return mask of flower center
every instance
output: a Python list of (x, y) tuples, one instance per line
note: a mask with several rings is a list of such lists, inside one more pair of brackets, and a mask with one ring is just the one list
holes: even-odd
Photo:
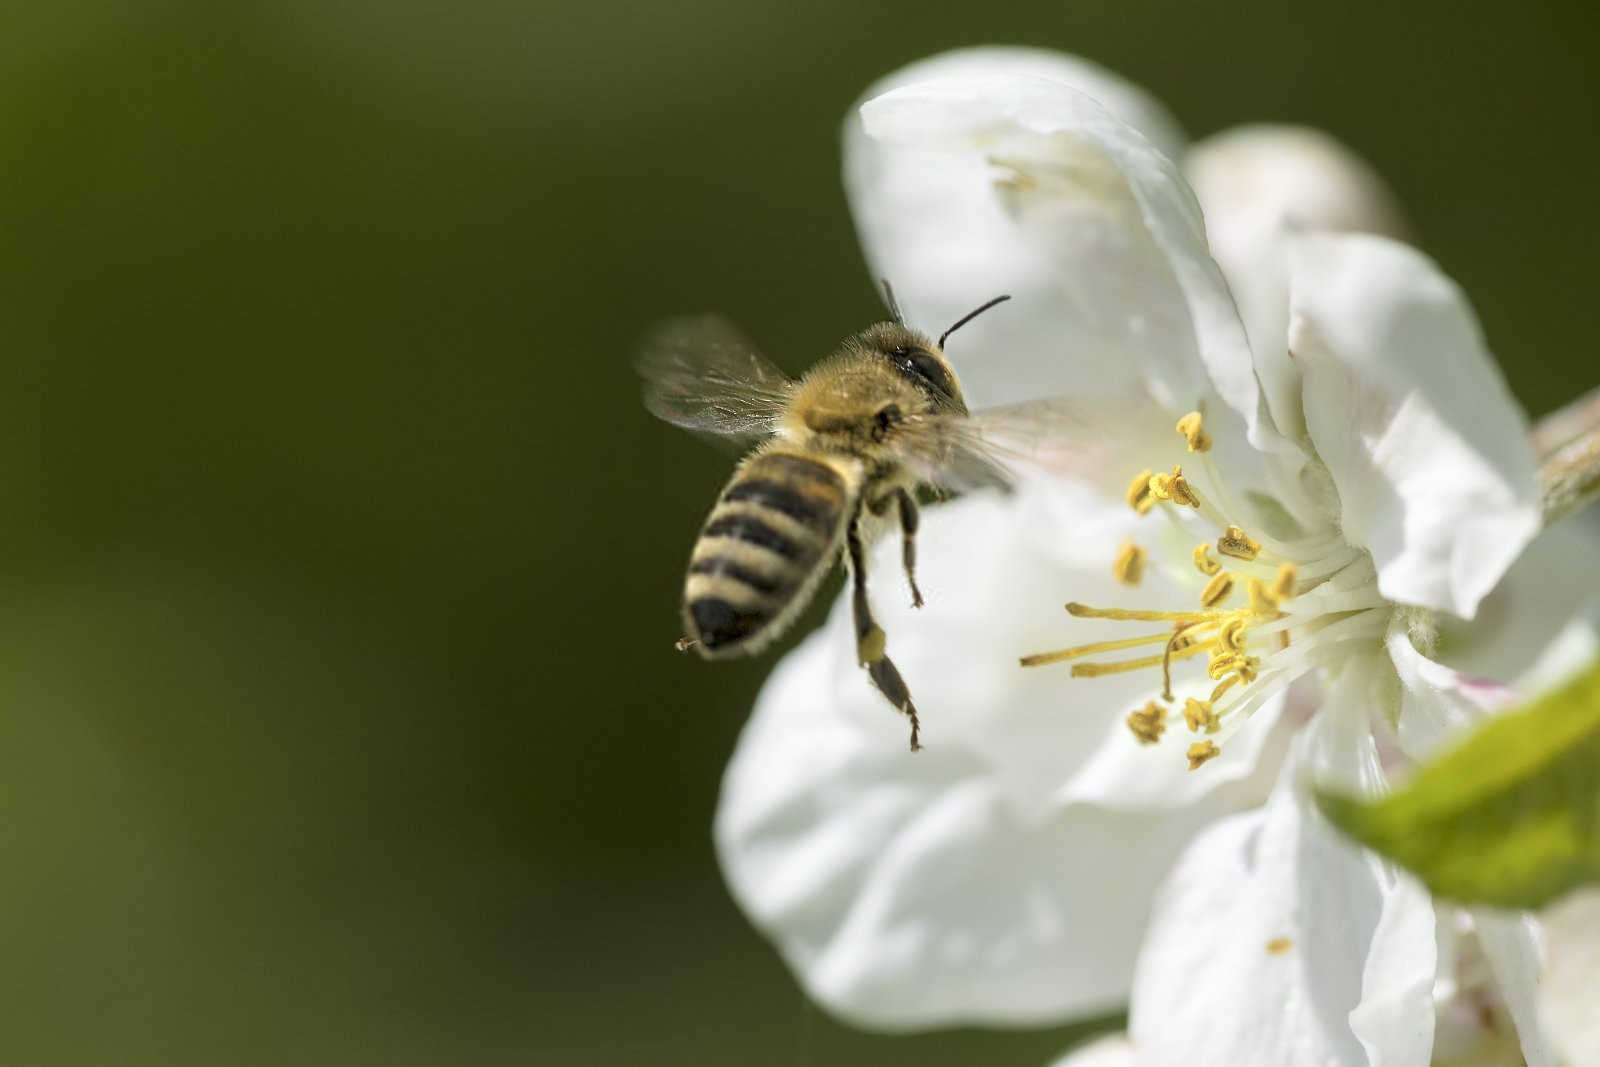
[[(1127, 726), (1142, 744), (1157, 744), (1168, 725), (1181, 721), (1194, 734), (1205, 735), (1186, 749), (1191, 771), (1220, 754), (1222, 744), (1273, 695), (1313, 667), (1328, 665), (1352, 643), (1383, 639), (1392, 608), (1377, 592), (1375, 571), (1368, 553), (1349, 545), (1335, 532), (1286, 540), (1252, 534), (1240, 523), (1210, 453), (1212, 443), (1199, 412), (1191, 412), (1176, 424), (1203, 473), (1193, 477), (1176, 465), (1169, 475), (1142, 470), (1129, 485), (1126, 502), (1142, 516), (1159, 509), (1189, 537), (1204, 526), (1212, 536), (1197, 543), (1179, 568), (1193, 567), (1205, 581), (1198, 594), (1198, 606), (1185, 610), (1146, 610), (1067, 603), (1067, 611), (1076, 617), (1164, 624), (1161, 630), (1022, 657), (1024, 668), (1073, 660), (1072, 677), (1087, 678), (1145, 670), (1161, 672), (1160, 696), (1127, 715)], [(1197, 688), (1179, 704), (1173, 688), (1174, 665), (1204, 655), (1210, 688)], [(1111, 571), (1120, 582), (1136, 586), (1145, 570), (1146, 550), (1130, 541), (1122, 546)], [(1122, 659), (1099, 659), (1107, 653), (1160, 645), (1159, 653)]]

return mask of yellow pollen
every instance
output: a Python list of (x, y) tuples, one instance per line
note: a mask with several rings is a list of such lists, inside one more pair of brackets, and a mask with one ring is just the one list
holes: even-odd
[(1157, 500), (1170, 501), (1180, 506), (1199, 508), (1199, 500), (1189, 485), (1179, 466), (1175, 466), (1171, 474), (1156, 474), (1151, 476), (1148, 483), (1150, 492)]
[(1225, 572), (1215, 575), (1201, 592), (1201, 604), (1207, 608), (1213, 608), (1225, 600), (1231, 594), (1233, 587), (1233, 577)]
[(1214, 734), (1221, 725), (1210, 703), (1189, 698), (1185, 703), (1183, 715), (1189, 729), (1193, 732), (1205, 731)]
[(1287, 937), (1276, 937), (1266, 942), (1265, 949), (1267, 953), (1275, 955), (1280, 955), (1288, 951), (1292, 946), (1292, 940)]
[(1212, 442), (1210, 437), (1203, 429), (1203, 419), (1200, 411), (1192, 411), (1179, 420), (1176, 426), (1177, 432), (1186, 437), (1189, 452), (1206, 452), (1211, 448)]
[(1127, 585), (1136, 585), (1141, 581), (1146, 555), (1145, 550), (1130, 540), (1125, 541), (1112, 567), (1113, 576), (1120, 582)]
[(1292, 597), (1296, 573), (1295, 568), (1290, 564), (1285, 563), (1281, 566), (1278, 571), (1270, 590), (1275, 599), (1280, 603)]
[(1142, 744), (1156, 744), (1165, 728), (1165, 712), (1152, 700), (1144, 708), (1130, 712), (1125, 723)]
[(1202, 574), (1210, 576), (1219, 573), (1222, 564), (1209, 556), (1211, 546), (1209, 542), (1203, 542), (1196, 545), (1193, 554), (1193, 560), (1196, 567)]
[(1190, 771), (1195, 770), (1209, 760), (1219, 755), (1220, 751), (1214, 742), (1209, 740), (1191, 744), (1186, 751)]
[(1217, 542), (1218, 551), (1223, 554), (1248, 561), (1255, 561), (1260, 551), (1260, 545), (1252, 539), (1238, 525), (1229, 525)]
[(1241, 617), (1235, 616), (1222, 624), (1218, 635), (1221, 645), (1234, 652), (1242, 652), (1245, 644), (1246, 621)]
[(1208, 661), (1207, 672), (1211, 680), (1218, 681), (1229, 674), (1236, 674), (1242, 683), (1247, 684), (1254, 680), (1256, 667), (1260, 664), (1257, 659), (1235, 652), (1223, 652), (1219, 650)]
[(1142, 515), (1147, 513), (1154, 505), (1155, 499), (1151, 494), (1151, 480), (1153, 472), (1147, 469), (1137, 474), (1129, 485), (1126, 496), (1128, 505)]

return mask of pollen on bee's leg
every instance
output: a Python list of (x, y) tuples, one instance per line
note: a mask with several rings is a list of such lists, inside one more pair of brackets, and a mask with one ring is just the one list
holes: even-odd
[(1145, 550), (1128, 539), (1122, 546), (1112, 568), (1112, 574), (1121, 583), (1127, 585), (1137, 585), (1141, 581), (1146, 555)]
[(1219, 727), (1220, 723), (1210, 702), (1187, 698), (1182, 714), (1188, 727), (1193, 732), (1202, 732), (1215, 733)]
[(1209, 740), (1193, 743), (1188, 748), (1186, 753), (1191, 771), (1197, 769), (1205, 763), (1220, 754), (1220, 750), (1214, 742)]
[(1196, 545), (1193, 551), (1193, 560), (1196, 567), (1203, 575), (1214, 576), (1221, 570), (1221, 564), (1209, 555), (1211, 546), (1209, 542), (1203, 542)]
[(1232, 576), (1226, 573), (1217, 573), (1204, 588), (1201, 593), (1201, 604), (1207, 608), (1213, 608), (1228, 598), (1233, 588), (1233, 581)]
[(1133, 711), (1128, 715), (1126, 722), (1130, 730), (1142, 744), (1156, 744), (1165, 728), (1165, 712), (1152, 700), (1144, 708)]
[(1246, 534), (1244, 530), (1236, 525), (1229, 525), (1222, 536), (1218, 538), (1217, 549), (1222, 554), (1249, 561), (1255, 560), (1260, 552), (1261, 546)]
[(886, 635), (882, 628), (874, 625), (858, 640), (858, 664), (864, 666), (876, 663), (883, 660), (886, 652)]
[(1192, 411), (1178, 421), (1176, 430), (1185, 437), (1190, 452), (1205, 452), (1210, 450), (1212, 443), (1210, 436), (1203, 430), (1203, 417), (1199, 411)]
[(1148, 513), (1155, 504), (1155, 500), (1150, 490), (1150, 483), (1153, 472), (1147, 469), (1135, 476), (1129, 485), (1126, 496), (1128, 505), (1141, 515)]

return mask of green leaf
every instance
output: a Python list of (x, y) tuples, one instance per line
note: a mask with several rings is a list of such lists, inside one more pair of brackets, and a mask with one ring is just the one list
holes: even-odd
[(1513, 908), (1537, 908), (1577, 885), (1600, 882), (1600, 665), (1599, 661), (1569, 683), (1518, 710), (1489, 721), (1456, 748), (1429, 762), (1409, 784), (1391, 795), (1370, 800), (1318, 791), (1315, 798), (1323, 813), (1344, 832), (1416, 873), (1435, 895), (1457, 901)]

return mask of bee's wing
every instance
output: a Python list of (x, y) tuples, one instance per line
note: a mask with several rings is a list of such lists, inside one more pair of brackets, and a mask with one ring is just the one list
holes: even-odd
[[(903, 448), (923, 478), (933, 484), (960, 490), (1012, 487), (1025, 471), (1053, 474), (1095, 474), (1118, 464), (1126, 442), (1129, 406), (1086, 397), (1058, 397), (981, 410), (970, 415), (940, 414), (911, 417), (904, 425)], [(1146, 415), (1153, 409), (1140, 408), (1137, 414)]]
[(635, 365), (643, 380), (644, 405), (651, 413), (670, 423), (697, 432), (739, 439), (755, 439), (772, 433), (777, 418), (790, 398), (792, 381), (761, 354), (754, 344), (727, 319), (715, 315), (670, 320), (660, 326), (641, 347)]

